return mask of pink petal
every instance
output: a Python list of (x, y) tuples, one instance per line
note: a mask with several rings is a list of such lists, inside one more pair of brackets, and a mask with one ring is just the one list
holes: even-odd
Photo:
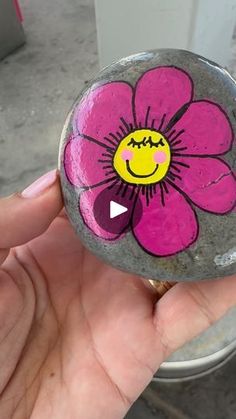
[[(236, 180), (229, 166), (220, 159), (208, 157), (207, 158), (195, 157), (184, 157), (182, 158), (175, 158), (175, 160), (189, 165), (189, 168), (184, 167), (177, 165), (182, 171), (177, 174), (183, 179), (176, 178), (174, 182), (176, 186), (182, 190), (191, 200), (197, 206), (206, 211), (218, 214), (224, 214), (232, 210), (236, 203)], [(173, 170), (172, 168), (172, 173), (177, 173)]]
[[(175, 131), (174, 135), (171, 136), (170, 140), (173, 150), (180, 149), (180, 152), (184, 154), (209, 155), (217, 155), (226, 153), (231, 147), (233, 139), (233, 133), (231, 125), (227, 116), (220, 106), (214, 103), (204, 100), (191, 103), (187, 110), (178, 122), (173, 127)], [(182, 147), (187, 148), (182, 151)]]
[(133, 124), (132, 101), (133, 89), (127, 82), (111, 82), (89, 90), (82, 99), (74, 113), (73, 120), (73, 129), (75, 134), (79, 133), (94, 138), (102, 143), (114, 148), (120, 139), (120, 136), (124, 136), (130, 129), (130, 124)]
[[(152, 127), (163, 130), (170, 120), (181, 107), (192, 99), (193, 89), (193, 84), (189, 75), (182, 70), (174, 67), (157, 67), (144, 73), (138, 81), (136, 86), (135, 95), (135, 107), (137, 124), (143, 127)], [(162, 119), (165, 114), (164, 122), (162, 124)]]
[(65, 148), (64, 157), (64, 166), (66, 174), (70, 182), (75, 186), (91, 186), (105, 180), (107, 177), (110, 178), (115, 176), (115, 172), (106, 176), (107, 172), (112, 172), (112, 162), (111, 164), (112, 157), (106, 149), (87, 139), (83, 138), (79, 136), (75, 137), (71, 136)]
[(140, 222), (133, 228), (134, 236), (145, 251), (157, 256), (168, 256), (173, 255), (188, 248), (197, 239), (198, 233), (198, 223), (194, 211), (183, 195), (170, 186), (168, 186), (169, 193), (164, 194), (164, 205), (162, 204), (160, 186), (157, 185), (158, 191), (150, 201), (149, 206), (146, 205), (144, 196), (142, 198), (143, 202), (143, 214)]
[[(116, 240), (122, 233), (126, 231), (129, 226), (131, 217), (133, 213), (134, 195), (131, 200), (132, 189), (127, 186), (125, 195), (117, 192), (120, 192), (120, 184), (115, 185), (111, 188), (108, 187), (112, 185), (112, 183), (108, 186), (101, 186), (81, 192), (79, 203), (80, 212), (85, 223), (92, 232), (99, 237), (108, 240)], [(110, 218), (110, 201), (114, 201), (127, 208), (128, 211), (114, 218)], [(124, 184), (123, 191), (125, 186)]]

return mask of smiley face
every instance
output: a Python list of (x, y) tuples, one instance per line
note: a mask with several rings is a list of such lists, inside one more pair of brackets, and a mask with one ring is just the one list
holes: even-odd
[(165, 176), (170, 165), (171, 157), (170, 147), (168, 142), (162, 134), (156, 131), (148, 129), (141, 129), (133, 132), (126, 136), (120, 143), (114, 155), (113, 162), (114, 168), (120, 177), (125, 181), (132, 184), (139, 184), (146, 185), (156, 183), (162, 180)]

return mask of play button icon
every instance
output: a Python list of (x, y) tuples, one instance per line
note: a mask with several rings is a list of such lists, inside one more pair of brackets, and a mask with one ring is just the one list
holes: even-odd
[(128, 208), (114, 201), (110, 201), (110, 217), (111, 219), (116, 217), (128, 211)]
[(133, 192), (132, 186), (128, 186), (122, 191), (119, 186), (116, 185), (111, 188), (107, 187), (98, 194), (94, 202), (93, 208), (94, 216), (98, 225), (104, 230), (117, 235), (121, 234), (123, 232), (127, 232), (132, 225), (133, 227), (139, 223), (142, 215), (142, 207), (141, 200)]

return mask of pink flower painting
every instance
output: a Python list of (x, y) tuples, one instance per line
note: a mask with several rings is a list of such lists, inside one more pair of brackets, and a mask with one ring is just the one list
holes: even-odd
[[(104, 240), (118, 240), (130, 230), (138, 244), (148, 253), (160, 257), (170, 256), (183, 251), (195, 243), (200, 233), (196, 208), (219, 216), (230, 213), (236, 205), (236, 179), (232, 170), (222, 157), (231, 150), (233, 142), (233, 131), (227, 114), (218, 104), (206, 99), (194, 100), (194, 88), (191, 76), (181, 69), (171, 66), (161, 66), (146, 71), (139, 79), (134, 87), (124, 81), (113, 81), (94, 86), (87, 91), (75, 109), (72, 118), (73, 129), (65, 147), (64, 156), (64, 167), (69, 182), (79, 189), (79, 210), (84, 222), (93, 233)], [(132, 208), (119, 224), (118, 231), (112, 232), (105, 229), (98, 223), (94, 213), (94, 206), (97, 196), (105, 189), (104, 198), (108, 203), (119, 198), (119, 204), (126, 203), (128, 199)], [(136, 224), (137, 200), (142, 202), (142, 216)]]

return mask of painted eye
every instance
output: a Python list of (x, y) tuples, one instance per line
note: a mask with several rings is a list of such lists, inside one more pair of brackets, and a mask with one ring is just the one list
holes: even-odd
[(134, 140), (136, 139), (132, 138), (131, 139), (130, 141), (127, 145), (129, 146), (130, 144), (133, 148), (137, 146), (140, 150), (142, 143), (143, 142), (138, 142)]
[(151, 149), (153, 146), (157, 148), (160, 146), (164, 146), (165, 145), (164, 142), (163, 138), (162, 138), (156, 143), (152, 141), (152, 137), (150, 135), (148, 139), (146, 142), (146, 144), (150, 144)]
[(158, 148), (159, 144), (160, 146), (164, 146), (165, 145), (162, 137), (160, 140), (156, 145)]

